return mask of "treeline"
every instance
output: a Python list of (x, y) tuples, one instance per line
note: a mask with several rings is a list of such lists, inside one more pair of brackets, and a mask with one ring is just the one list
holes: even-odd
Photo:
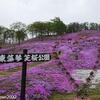
[(3, 26), (0, 26), (0, 45), (3, 45), (7, 43), (13, 44), (15, 43), (19, 43), (20, 45), (20, 42), (25, 40), (29, 38), (27, 37), (39, 37), (41, 38), (45, 36), (60, 35), (69, 33), (76, 32), (83, 30), (98, 30), (99, 32), (100, 28), (100, 24), (94, 23), (90, 23), (86, 22), (82, 23), (74, 22), (66, 25), (59, 17), (57, 17), (49, 21), (45, 22), (41, 21), (37, 21), (31, 24), (27, 25), (23, 24), (25, 23), (20, 22), (14, 23), (11, 25), (10, 24), (10, 28), (7, 28)]

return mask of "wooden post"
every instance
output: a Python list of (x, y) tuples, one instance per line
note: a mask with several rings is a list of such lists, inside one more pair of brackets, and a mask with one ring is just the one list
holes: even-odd
[[(27, 68), (27, 62), (24, 62), (23, 60), (22, 67), (22, 74), (21, 78), (22, 76), (21, 83), (21, 89), (20, 100), (25, 100), (25, 92), (26, 84), (26, 80)], [(27, 55), (27, 50), (25, 48), (23, 51), (24, 56), (26, 53)], [(24, 58), (23, 57), (23, 59), (24, 59)]]

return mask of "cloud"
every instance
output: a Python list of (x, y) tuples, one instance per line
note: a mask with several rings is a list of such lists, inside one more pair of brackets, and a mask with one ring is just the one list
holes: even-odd
[(1, 0), (0, 3), (0, 23), (1, 25), (5, 25), (7, 26), (12, 23), (17, 21), (21, 21), (27, 24), (31, 23), (35, 21), (42, 20), (48, 20), (53, 18), (57, 16), (61, 18), (65, 23), (74, 22), (74, 21), (81, 22), (87, 21), (100, 22), (100, 8), (99, 3), (100, 5), (100, 0)]

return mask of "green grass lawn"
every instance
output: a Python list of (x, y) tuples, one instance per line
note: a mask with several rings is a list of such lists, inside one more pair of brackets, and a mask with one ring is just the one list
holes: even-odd
[(64, 94), (66, 93), (62, 94), (58, 93), (53, 93), (51, 97), (50, 96), (50, 100), (74, 100), (75, 96), (76, 95), (70, 94)]
[[(51, 97), (50, 96), (50, 100), (75, 100), (75, 94), (64, 94), (66, 93), (62, 94), (58, 93), (53, 93)], [(90, 99), (93, 100), (100, 100), (100, 95), (95, 95), (97, 94), (93, 95), (90, 95)]]

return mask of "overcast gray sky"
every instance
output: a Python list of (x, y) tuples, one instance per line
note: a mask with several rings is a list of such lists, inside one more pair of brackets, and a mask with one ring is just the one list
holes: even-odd
[(65, 23), (74, 22), (87, 22), (85, 21), (92, 22), (100, 22), (100, 0), (0, 0), (0, 25), (8, 26), (14, 22), (19, 21), (20, 21), (26, 24), (29, 24), (35, 21), (47, 21), (57, 16), (58, 17), (60, 17)]

